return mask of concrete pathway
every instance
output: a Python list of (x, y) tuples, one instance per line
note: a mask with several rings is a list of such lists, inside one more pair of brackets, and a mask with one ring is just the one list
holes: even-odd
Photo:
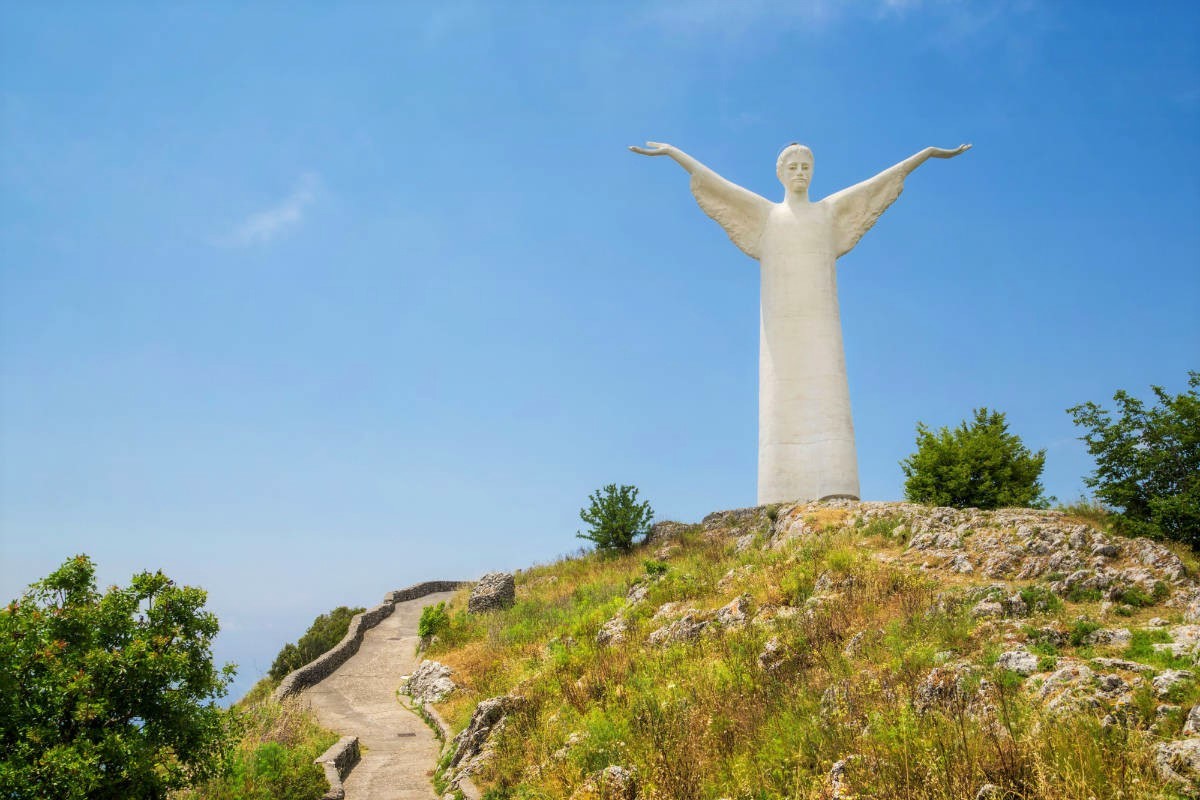
[(346, 800), (438, 800), (430, 780), (440, 752), (440, 745), (427, 725), (417, 716), (400, 705), (396, 695), (401, 676), (413, 673), (419, 661), (415, 654), (418, 621), (423, 607), (453, 598), (455, 592), (429, 594), (416, 600), (397, 603), (394, 613), (366, 633), (360, 650), (327, 679), (301, 693), (301, 698), (312, 708), (322, 725), (342, 735), (358, 735), (363, 752), (362, 759), (345, 780)]

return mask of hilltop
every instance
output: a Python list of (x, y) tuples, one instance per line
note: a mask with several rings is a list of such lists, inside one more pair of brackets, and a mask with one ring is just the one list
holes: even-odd
[(455, 596), (423, 655), (449, 669), (432, 706), (459, 734), (446, 750), (438, 779), (452, 788), (468, 776), (492, 798), (754, 798), (1176, 798), (1200, 789), (1200, 693), (1193, 672), (1200, 636), (1200, 593), (1196, 562), (1187, 548), (1109, 534), (1100, 520), (1056, 511), (947, 509), (895, 503), (833, 501), (717, 512), (697, 524), (662, 522), (633, 554), (610, 558), (594, 552), (517, 572), (515, 604), (505, 610), (468, 614), (466, 589)]

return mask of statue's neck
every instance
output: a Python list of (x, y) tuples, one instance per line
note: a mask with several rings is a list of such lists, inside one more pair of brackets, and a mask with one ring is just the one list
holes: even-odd
[(790, 208), (799, 208), (810, 204), (807, 187), (802, 190), (788, 190), (785, 202)]

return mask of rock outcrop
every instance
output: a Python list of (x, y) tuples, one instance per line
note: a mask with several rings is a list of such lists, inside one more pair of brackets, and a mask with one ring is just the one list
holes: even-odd
[(483, 575), (472, 589), (468, 602), (468, 613), (481, 613), (508, 608), (515, 602), (515, 580), (512, 573), (494, 572)]
[(434, 703), (441, 702), (453, 692), (457, 687), (451, 677), (452, 672), (450, 668), (436, 661), (424, 660), (412, 674), (401, 679), (401, 692), (408, 695), (417, 703)]

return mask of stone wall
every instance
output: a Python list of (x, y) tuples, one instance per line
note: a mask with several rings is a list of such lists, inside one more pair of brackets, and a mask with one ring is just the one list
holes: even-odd
[(274, 694), (275, 700), (280, 701), (318, 683), (332, 673), (358, 651), (366, 631), (375, 626), (393, 612), (396, 603), (413, 600), (429, 594), (456, 590), (467, 584), (459, 581), (428, 581), (389, 593), (380, 604), (352, 617), (347, 633), (339, 643), (311, 662), (290, 673), (281, 681)]
[(320, 800), (344, 800), (345, 796), (343, 780), (360, 758), (360, 750), (358, 738), (353, 736), (344, 736), (313, 762), (322, 767), (329, 787)]

